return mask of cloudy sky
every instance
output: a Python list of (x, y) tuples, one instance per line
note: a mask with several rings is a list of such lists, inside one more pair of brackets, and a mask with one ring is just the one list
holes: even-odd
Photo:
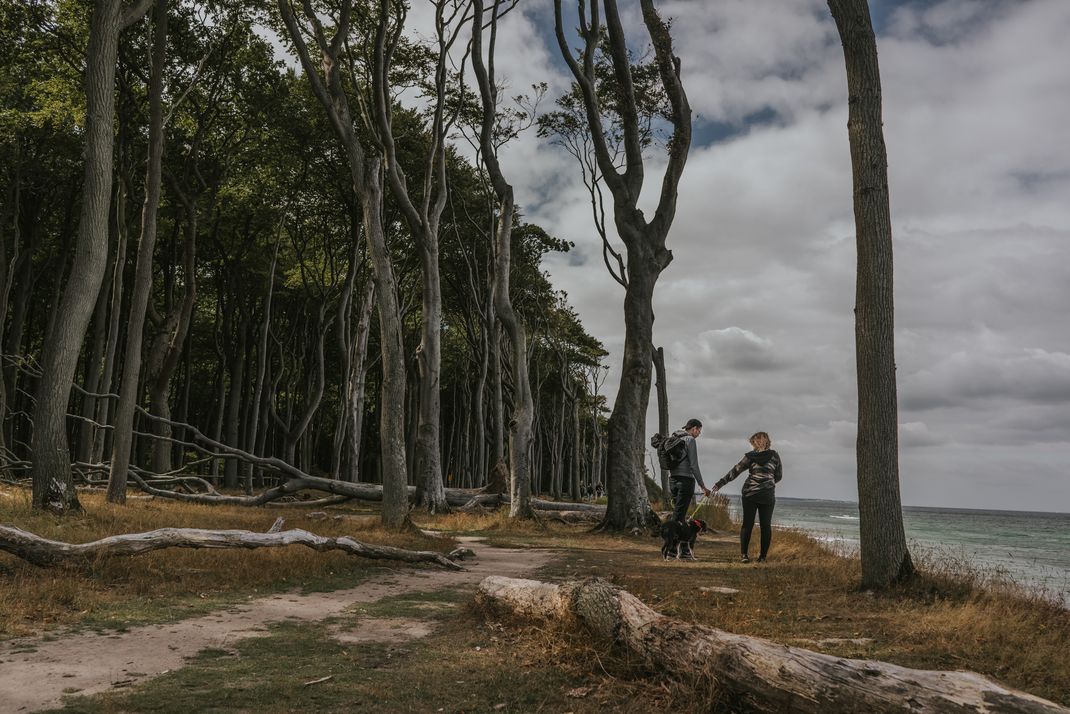
[[(900, 406), (902, 491), (904, 504), (1070, 512), (1070, 100), (1070, 3), (1065, 0), (871, 1), (878, 30), (896, 260), (896, 332)], [(657, 284), (655, 340), (667, 350), (672, 422), (696, 416), (706, 423), (699, 451), (708, 482), (720, 476), (748, 449), (744, 437), (757, 430), (769, 431), (786, 464), (782, 496), (855, 500), (855, 380), (853, 352), (854, 242), (842, 51), (824, 0), (672, 0), (659, 3), (673, 27), (697, 130), (669, 243), (676, 258)], [(577, 245), (571, 254), (554, 256), (547, 266), (589, 328), (612, 351), (607, 389), (615, 392), (623, 334), (622, 290), (606, 273), (575, 165), (544, 141), (530, 135), (509, 149), (506, 168), (529, 218)], [(548, 78), (553, 92), (569, 84), (551, 39), (550, 0), (526, 0), (507, 20), (499, 65), (516, 91)]]

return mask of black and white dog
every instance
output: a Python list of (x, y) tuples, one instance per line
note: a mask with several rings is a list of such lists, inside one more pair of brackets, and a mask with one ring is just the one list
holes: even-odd
[(708, 530), (705, 520), (692, 518), (682, 523), (671, 518), (662, 524), (660, 532), (664, 542), (660, 552), (666, 560), (679, 558), (688, 559), (694, 559), (693, 554), (697, 535)]

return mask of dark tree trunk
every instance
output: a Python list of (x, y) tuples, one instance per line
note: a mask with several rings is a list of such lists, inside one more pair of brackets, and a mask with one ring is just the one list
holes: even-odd
[(368, 366), (367, 355), (367, 347), (374, 304), (375, 291), (374, 282), (369, 280), (361, 303), (357, 325), (350, 344), (349, 373), (346, 390), (346, 408), (349, 413), (347, 421), (347, 469), (345, 480), (353, 482), (359, 480), (359, 471), (363, 430), (364, 404)]
[(898, 439), (894, 336), (893, 286), (893, 251), (887, 171), (887, 158), (882, 127), (881, 89), (875, 36), (866, 0), (828, 0), (843, 46), (848, 84), (848, 130), (851, 154), (857, 254), (855, 325), (858, 398), (857, 471), (863, 587), (879, 588), (910, 577), (914, 573), (903, 526), (898, 467)]
[[(116, 253), (111, 270), (110, 302), (107, 345), (100, 391), (106, 393), (112, 392), (118, 347), (122, 330), (120, 318), (122, 312), (124, 275), (125, 271), (128, 232), (126, 224), (126, 182), (123, 178), (117, 192), (115, 218), (117, 229)], [(100, 430), (96, 433), (90, 462), (99, 463), (102, 459), (105, 452), (110, 450), (114, 440), (111, 430)], [(110, 424), (114, 406), (112, 399), (100, 399), (97, 404), (95, 421), (100, 424)], [(123, 133), (120, 129), (120, 143), (123, 139)]]
[[(248, 321), (243, 315), (239, 322), (237, 342), (230, 356), (230, 384), (226, 400), (225, 443), (236, 444), (240, 442), (240, 411), (244, 390), (244, 372), (248, 330)], [(229, 458), (224, 465), (224, 487), (234, 489), (239, 487), (238, 461)]]
[(652, 303), (654, 286), (659, 270), (654, 269), (650, 258), (639, 255), (640, 251), (630, 249), (628, 253), (629, 282), (625, 298), (625, 340), (621, 379), (608, 424), (606, 491), (608, 499), (606, 525), (613, 528), (628, 529), (642, 528), (655, 525), (658, 519), (650, 507), (644, 480), (645, 441), (644, 436), (652, 376), (651, 366), (653, 315)]
[(70, 393), (81, 348), (105, 271), (108, 249), (108, 221), (112, 187), (115, 75), (120, 31), (144, 13), (148, 5), (124, 14), (119, 0), (97, 0), (91, 15), (85, 77), (86, 94), (85, 163), (82, 203), (73, 267), (60, 303), (63, 320), (56, 330), (46, 335), (41, 357), (42, 375), (37, 391), (32, 442), (33, 458), (33, 507), (61, 513), (82, 509), (73, 486), (66, 422)]
[[(145, 180), (145, 195), (142, 213), (141, 231), (127, 327), (125, 354), (113, 429), (113, 442), (107, 496), (110, 503), (125, 503), (129, 461), (132, 447), (134, 412), (138, 396), (137, 390), (141, 374), (142, 343), (146, 313), (152, 290), (152, 272), (162, 180), (163, 128), (163, 74), (165, 69), (167, 34), (167, 0), (157, 0), (154, 10), (152, 64), (149, 88), (150, 112), (147, 165)], [(157, 448), (170, 449), (170, 443), (161, 442)]]
[[(267, 292), (264, 299), (262, 319), (258, 336), (256, 379), (250, 409), (246, 441), (246, 447), (251, 453), (262, 455), (257, 447), (262, 410), (262, 397), (267, 373), (268, 355), (268, 345), (271, 328), (275, 276), (281, 235), (281, 225), (279, 238), (277, 236), (271, 264)], [(247, 481), (251, 482), (254, 469), (253, 464), (247, 464), (245, 468)]]
[[(653, 363), (655, 371), (659, 422), (659, 434), (669, 434), (668, 390), (664, 356), (664, 348), (658, 347), (653, 352)], [(663, 504), (666, 509), (672, 509), (671, 497), (668, 480), (669, 472), (665, 469), (659, 469), (661, 486), (663, 493)]]
[[(616, 0), (601, 0), (605, 23), (602, 27), (597, 0), (588, 7), (580, 1), (580, 35), (585, 44), (579, 60), (574, 54), (562, 18), (562, 0), (554, 0), (555, 28), (559, 48), (574, 77), (581, 94), (594, 155), (601, 177), (612, 194), (614, 223), (627, 251), (627, 272), (618, 279), (625, 287), (625, 341), (621, 378), (608, 427), (606, 478), (608, 505), (603, 527), (618, 530), (634, 530), (659, 523), (649, 504), (643, 475), (645, 419), (651, 383), (653, 309), (652, 300), (656, 281), (673, 257), (666, 247), (666, 239), (675, 215), (678, 185), (685, 165), (691, 138), (691, 111), (680, 78), (680, 59), (675, 57), (668, 25), (661, 20), (651, 0), (639, 0), (643, 21), (653, 48), (660, 83), (665, 92), (673, 134), (667, 145), (667, 162), (660, 189), (658, 203), (651, 220), (637, 207), (645, 176), (638, 105), (632, 77), (632, 62)], [(619, 131), (624, 158), (623, 167), (610, 149), (598, 98), (600, 80), (595, 74), (594, 56), (603, 45), (612, 63), (613, 79), (619, 93)]]

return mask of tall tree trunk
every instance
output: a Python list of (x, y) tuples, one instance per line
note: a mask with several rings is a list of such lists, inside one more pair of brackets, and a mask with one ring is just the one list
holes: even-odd
[(857, 471), (862, 579), (864, 587), (879, 588), (910, 577), (914, 570), (906, 542), (899, 486), (897, 404), (894, 341), (893, 278), (893, 251), (887, 171), (887, 158), (882, 126), (881, 88), (876, 43), (867, 0), (827, 0), (843, 45), (848, 85), (848, 130), (851, 153), (857, 252), (855, 324), (858, 397)]
[(417, 356), (418, 366), (420, 372), (414, 471), (418, 505), (423, 505), (431, 514), (449, 511), (445, 494), (441, 456), (441, 340), (442, 300), (439, 262), (438, 237), (425, 236), (421, 255), (423, 270), (421, 341)]
[[(340, 70), (339, 53), (350, 28), (352, 4), (343, 3), (333, 37), (327, 38), (321, 27), (314, 35), (322, 60), (314, 62), (288, 0), (278, 0), (278, 7), (313, 90), (327, 114), (329, 121), (345, 152), (353, 183), (353, 189), (362, 207), (364, 227), (378, 295), (382, 377), (380, 413), (380, 447), (383, 489), (382, 520), (385, 526), (397, 528), (406, 523), (408, 507), (404, 410), (396, 407), (404, 403), (406, 387), (405, 359), (400, 307), (397, 294), (397, 282), (387, 244), (383, 221), (382, 159), (367, 154), (355, 131), (353, 118), (343, 86)], [(313, 14), (309, 20), (319, 27), (319, 19)]]
[[(98, 400), (89, 394), (99, 393), (106, 348), (108, 291), (105, 286), (106, 278), (98, 295), (93, 318), (93, 343), (87, 354), (86, 371), (84, 383), (87, 394), (84, 397), (81, 413), (84, 420), (79, 424), (79, 437), (78, 460), (88, 462), (92, 460), (92, 449), (97, 429), (91, 422), (96, 412)], [(0, 409), (0, 419), (2, 419), (2, 409)]]
[[(235, 444), (240, 442), (240, 409), (243, 398), (245, 357), (248, 333), (248, 319), (243, 315), (239, 321), (238, 333), (235, 348), (230, 357), (230, 384), (226, 400), (225, 443)], [(224, 487), (231, 489), (239, 488), (239, 478), (238, 461), (234, 459), (227, 459), (224, 468)]]
[[(306, 433), (321, 403), (325, 388), (326, 378), (325, 355), (325, 328), (326, 296), (318, 308), (312, 336), (314, 343), (314, 383), (305, 390), (307, 397), (304, 409), (293, 426), (286, 432), (284, 450), (285, 458), (288, 463), (295, 463), (295, 451), (298, 443)], [(306, 449), (302, 456), (309, 456)]]
[(368, 366), (367, 355), (367, 346), (373, 309), (375, 304), (375, 281), (369, 280), (365, 288), (364, 295), (360, 306), (358, 322), (350, 343), (350, 355), (346, 394), (346, 408), (349, 412), (347, 422), (348, 443), (347, 456), (348, 471), (344, 480), (353, 482), (358, 480), (359, 476), (366, 378)]
[(630, 249), (628, 253), (629, 280), (624, 302), (625, 324), (625, 341), (620, 383), (608, 423), (606, 477), (607, 511), (605, 525), (611, 528), (636, 529), (654, 525), (658, 518), (650, 507), (643, 478), (645, 451), (644, 434), (652, 377), (651, 365), (653, 316), (652, 302), (654, 286), (659, 272), (640, 251)]
[[(632, 75), (632, 62), (616, 0), (601, 0), (605, 23), (602, 27), (597, 0), (588, 7), (580, 1), (580, 35), (585, 44), (579, 60), (574, 54), (562, 20), (562, 0), (554, 0), (555, 32), (561, 52), (579, 88), (598, 171), (612, 195), (614, 223), (627, 251), (626, 275), (619, 280), (625, 287), (625, 340), (621, 379), (609, 422), (606, 471), (608, 503), (603, 528), (629, 531), (659, 523), (649, 504), (643, 474), (645, 417), (650, 393), (653, 313), (652, 300), (656, 281), (673, 257), (665, 242), (675, 216), (678, 188), (691, 142), (691, 111), (680, 77), (680, 59), (675, 56), (668, 24), (661, 20), (651, 0), (639, 0), (643, 22), (652, 45), (660, 83), (664, 91), (673, 133), (666, 145), (667, 161), (654, 214), (649, 220), (638, 205), (645, 174), (639, 112)], [(599, 79), (595, 73), (594, 57), (603, 46), (612, 64), (612, 79), (619, 93), (619, 127), (606, 128), (599, 106)], [(607, 131), (621, 135), (624, 167), (608, 146)]]
[(578, 390), (573, 394), (572, 403), (573, 408), (572, 421), (572, 443), (573, 447), (571, 468), (570, 495), (572, 501), (581, 501), (581, 449), (582, 439), (580, 413), (580, 403)]
[[(18, 267), (21, 242), (19, 222), (21, 187), (19, 147), (21, 143), (17, 133), (14, 138), (15, 153), (13, 159), (14, 168), (9, 196), (5, 197), (4, 210), (0, 215), (0, 351), (4, 351), (8, 304)], [(6, 464), (6, 419), (8, 404), (6, 384), (7, 378), (7, 363), (0, 359), (0, 465)], [(10, 241), (5, 234), (9, 223), (12, 227)]]
[[(498, 88), (494, 78), (495, 44), (500, 1), (495, 0), (491, 7), (489, 54), (485, 62), (482, 49), (484, 5), (482, 0), (473, 0), (475, 11), (472, 26), (472, 53), (473, 67), (479, 87), (482, 106), (482, 118), (480, 140), (482, 156), (498, 201), (494, 251), (495, 257), (491, 280), (495, 313), (509, 338), (511, 346), (511, 360), (514, 394), (509, 446), (510, 468), (510, 518), (532, 518), (531, 493), (531, 452), (534, 411), (528, 364), (527, 331), (513, 307), (510, 294), (511, 236), (515, 213), (513, 188), (504, 177), (494, 143), (494, 129), (498, 107), (497, 100)], [(495, 386), (500, 389), (500, 379)]]
[(365, 197), (362, 203), (366, 235), (368, 239), (378, 297), (382, 376), (379, 420), (383, 491), (382, 520), (387, 527), (400, 527), (407, 519), (408, 505), (404, 410), (396, 407), (405, 403), (406, 379), (404, 342), (397, 293), (397, 284), (383, 228), (381, 209), (383, 199), (378, 159), (371, 159), (365, 173)]
[[(128, 233), (125, 217), (126, 213), (125, 207), (127, 190), (125, 179), (120, 179), (120, 184), (117, 191), (115, 216), (117, 235), (116, 253), (111, 270), (110, 303), (109, 309), (107, 345), (101, 382), (100, 391), (106, 393), (112, 392), (118, 347), (122, 330), (120, 316), (122, 312), (124, 275), (125, 271)], [(114, 439), (111, 433), (114, 429), (101, 429), (96, 432), (90, 462), (99, 463), (103, 458), (105, 451), (110, 449)], [(110, 399), (102, 399), (97, 402), (95, 421), (100, 424), (111, 424), (114, 405)], [(123, 140), (123, 132), (120, 128), (120, 144)]]
[[(161, 324), (155, 331), (149, 351), (147, 382), (149, 395), (149, 409), (151, 413), (170, 419), (170, 403), (171, 381), (177, 368), (191, 323), (197, 295), (196, 288), (195, 261), (197, 222), (197, 211), (195, 203), (191, 202), (186, 205), (188, 217), (184, 254), (184, 288), (182, 301), (168, 313)], [(154, 425), (154, 431), (159, 438), (153, 445), (153, 468), (160, 474), (171, 470), (171, 449), (168, 440), (173, 434), (169, 422), (159, 422)]]
[[(271, 328), (273, 295), (278, 254), (281, 241), (281, 225), (276, 240), (269, 275), (268, 289), (264, 301), (262, 319), (258, 337), (256, 380), (250, 410), (246, 441), (246, 447), (249, 452), (258, 455), (262, 455), (257, 449), (258, 433), (260, 422), (263, 390), (267, 372), (268, 352), (268, 342)], [(251, 482), (254, 466), (250, 463), (245, 466), (245, 476)]]
[[(491, 391), (490, 400), (490, 427), (492, 444), (490, 461), (495, 465), (504, 462), (505, 456), (504, 446), (505, 440), (502, 357), (501, 352), (501, 332), (496, 313), (492, 310), (488, 311), (489, 357)], [(494, 269), (491, 265), (488, 275), (492, 307), (494, 298)]]
[[(487, 379), (489, 368), (489, 348), (487, 327), (485, 323), (481, 329), (480, 342), (481, 350), (478, 377), (472, 394), (469, 411), (474, 419), (474, 435), (473, 442), (474, 452), (472, 456), (475, 483), (483, 484), (487, 477), (487, 441), (486, 414), (484, 405)], [(467, 430), (464, 437), (468, 438)]]
[[(652, 355), (656, 378), (656, 386), (658, 406), (659, 428), (659, 434), (669, 434), (668, 390), (663, 347), (656, 347)], [(668, 480), (670, 472), (666, 469), (659, 469), (661, 486), (663, 493), (663, 504), (666, 509), (672, 509), (671, 497)]]
[[(147, 163), (145, 181), (145, 196), (142, 212), (141, 231), (127, 329), (123, 368), (113, 428), (113, 442), (107, 494), (107, 500), (112, 503), (125, 503), (127, 475), (132, 445), (134, 412), (138, 395), (137, 390), (141, 374), (142, 344), (146, 312), (152, 289), (152, 267), (157, 229), (157, 217), (162, 184), (163, 124), (163, 75), (166, 61), (167, 21), (168, 13), (166, 0), (156, 0), (153, 18), (153, 35), (152, 66), (149, 87), (150, 115)], [(170, 443), (161, 443), (162, 447), (170, 448)]]
[(46, 336), (41, 358), (42, 374), (37, 390), (32, 442), (33, 458), (33, 507), (60, 513), (82, 509), (73, 486), (66, 421), (70, 393), (81, 347), (105, 271), (108, 249), (108, 219), (111, 195), (115, 78), (119, 35), (122, 29), (143, 15), (148, 6), (138, 7), (124, 14), (119, 0), (97, 0), (91, 15), (85, 77), (86, 94), (85, 163), (82, 203), (73, 268), (63, 293), (60, 310), (64, 317), (62, 324)]

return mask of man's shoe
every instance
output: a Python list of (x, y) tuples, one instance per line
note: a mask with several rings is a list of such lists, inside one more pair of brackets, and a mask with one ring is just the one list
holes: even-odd
[(748, 556), (746, 555), (742, 555), (741, 560), (742, 563), (749, 563), (751, 562)]

